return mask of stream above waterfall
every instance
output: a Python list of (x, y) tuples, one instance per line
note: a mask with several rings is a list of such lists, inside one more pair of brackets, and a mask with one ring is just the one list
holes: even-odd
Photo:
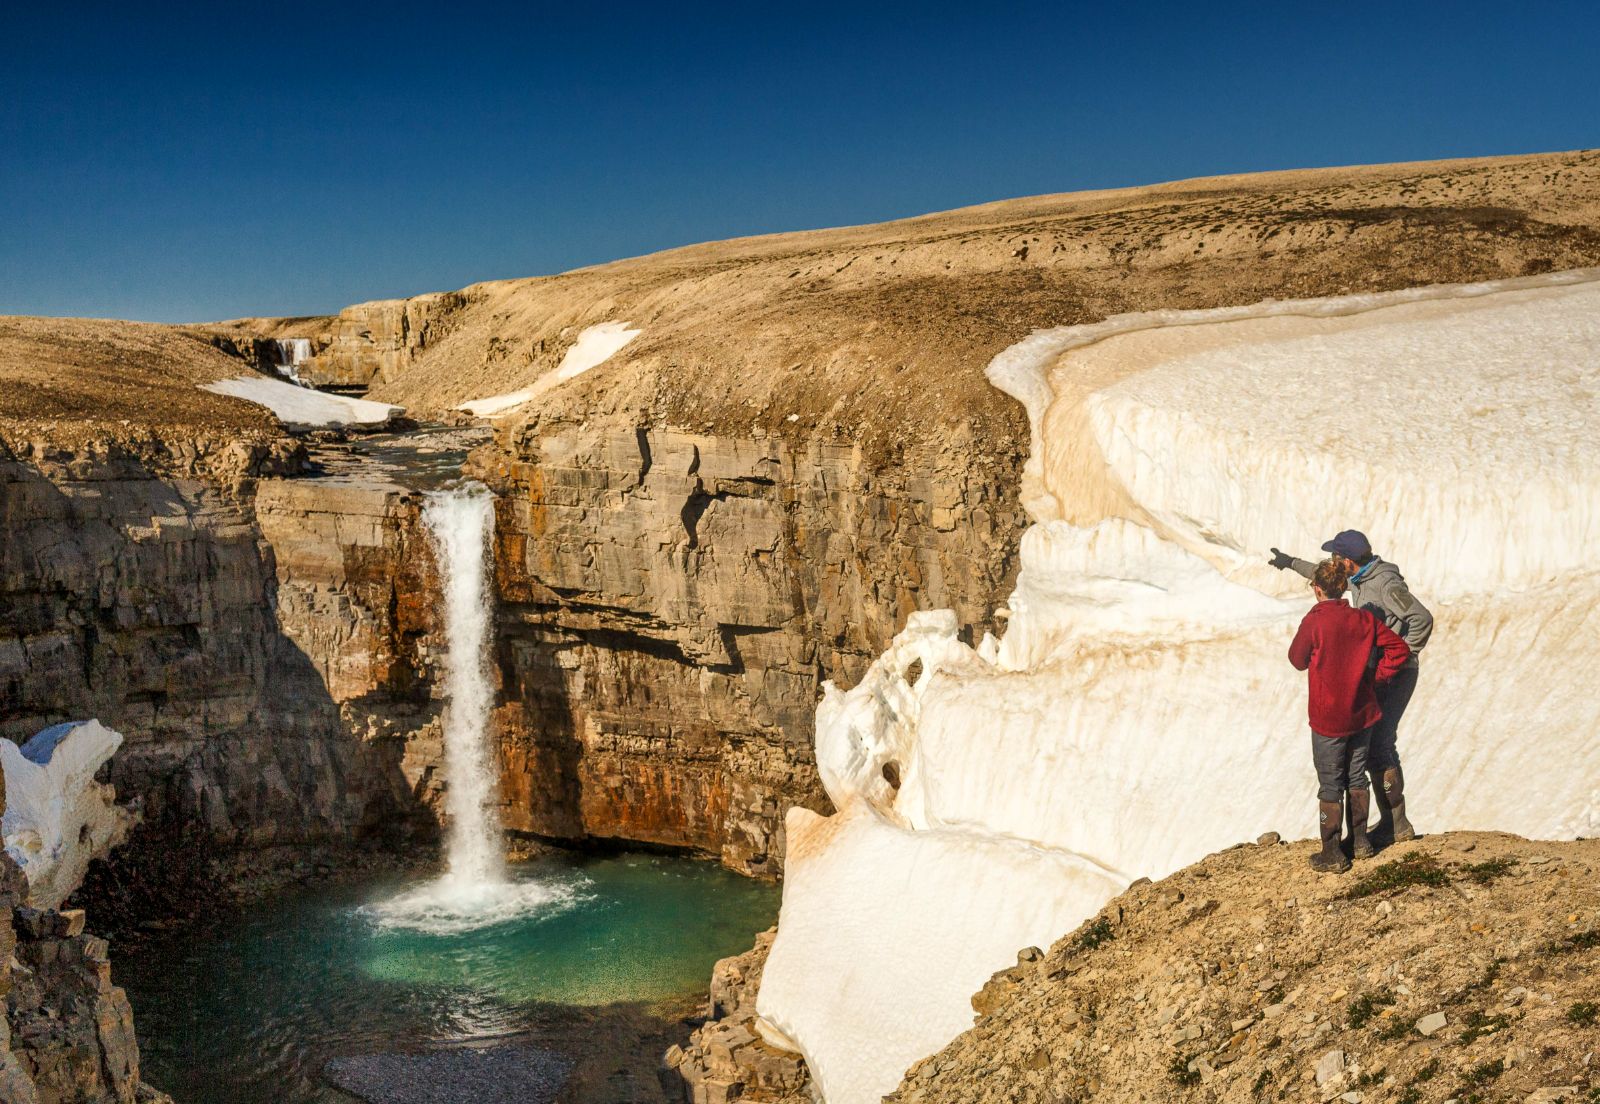
[(329, 1062), (367, 1056), (531, 1045), (569, 1067), (574, 1083), (637, 1084), (640, 1100), (658, 1099), (655, 1072), (663, 1049), (689, 1034), (682, 1018), (703, 1008), (706, 982), (716, 959), (743, 951), (777, 916), (778, 890), (703, 861), (661, 855), (625, 854), (605, 857), (549, 856), (509, 866), (508, 880), (542, 893), (543, 907), (521, 909), (509, 920), (468, 930), (431, 931), (385, 923), (372, 907), (429, 883), (394, 878), (279, 897), (254, 907), (234, 924), (142, 946), (116, 960), (115, 977), (133, 1001), (145, 1079), (171, 1093), (179, 1104), (342, 1104), (355, 1100), (325, 1079)]

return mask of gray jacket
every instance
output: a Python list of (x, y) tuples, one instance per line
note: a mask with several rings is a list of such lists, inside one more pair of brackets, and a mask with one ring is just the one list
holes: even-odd
[[(1398, 567), (1375, 556), (1359, 577), (1351, 579), (1348, 592), (1353, 606), (1372, 612), (1407, 643), (1415, 657), (1429, 641), (1434, 623), (1433, 616), (1410, 592)], [(1317, 564), (1296, 558), (1290, 564), (1292, 569), (1307, 579), (1313, 578)]]

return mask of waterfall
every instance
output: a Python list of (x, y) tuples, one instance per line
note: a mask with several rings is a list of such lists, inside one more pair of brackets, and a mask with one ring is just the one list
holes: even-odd
[(499, 774), (492, 713), (495, 695), (488, 662), (493, 622), (492, 547), (494, 496), (483, 484), (471, 481), (427, 494), (421, 515), (438, 563), (446, 644), (444, 734), (446, 778), (446, 872), (438, 879), (358, 910), (380, 927), (404, 929), (433, 936), (453, 936), (568, 908), (581, 897), (569, 881), (535, 878), (506, 864), (498, 809)]
[(311, 341), (305, 338), (281, 338), (270, 341), (273, 363), (281, 375), (295, 383), (304, 386), (299, 374), (299, 366), (311, 357)]
[(470, 482), (428, 494), (422, 515), (436, 555), (441, 579), (446, 641), (444, 739), (448, 787), (446, 792), (448, 879), (463, 889), (501, 883), (505, 876), (501, 827), (496, 807), (499, 783), (492, 723), (493, 691), (487, 663), (493, 601), (490, 579), (494, 497), (481, 483)]

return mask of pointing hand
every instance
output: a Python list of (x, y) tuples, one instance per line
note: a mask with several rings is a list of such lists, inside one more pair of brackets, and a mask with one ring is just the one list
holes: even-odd
[(1269, 565), (1279, 570), (1283, 570), (1292, 566), (1293, 558), (1275, 547), (1271, 549), (1272, 554), (1269, 560)]

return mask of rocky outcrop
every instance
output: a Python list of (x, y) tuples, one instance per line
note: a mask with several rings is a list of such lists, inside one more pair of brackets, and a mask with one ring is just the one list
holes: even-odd
[(1266, 1099), (1345, 1100), (1591, 1100), (1600, 1082), (1591, 1057), (1600, 1038), (1600, 1015), (1591, 983), (1600, 961), (1600, 841), (1536, 842), (1494, 833), (1449, 833), (1395, 848), (1341, 878), (1315, 874), (1305, 865), (1311, 844), (1282, 845), (1272, 833), (1261, 844), (1225, 850), (1160, 882), (1137, 884), (1047, 951), (1029, 948), (973, 997), (976, 1025), (940, 1052), (915, 1064), (890, 1099), (905, 1104), (1057, 1101), (1070, 1099), (1252, 1101)]
[(311, 338), (313, 354), (298, 367), (301, 380), (309, 386), (331, 390), (360, 392), (399, 375), (424, 347), (448, 334), (455, 315), (467, 301), (467, 293), (451, 292), (357, 304), (341, 310), (320, 333), (300, 335)]
[(500, 660), (505, 681), (501, 714), (511, 828), (557, 838), (614, 838), (696, 848), (746, 873), (774, 875), (782, 868), (784, 813), (794, 804), (823, 807), (812, 748), (815, 703), (824, 678), (854, 682), (909, 612), (927, 607), (954, 607), (965, 625), (988, 626), (994, 601), (1008, 586), (1020, 516), (1007, 463), (973, 464), (957, 447), (878, 468), (848, 442), (725, 438), (651, 426), (622, 430), (551, 420), (499, 430), (495, 446), (473, 454), (479, 472), (499, 493)]
[(759, 934), (752, 950), (719, 961), (713, 970), (707, 1022), (694, 1032), (686, 1046), (672, 1046), (664, 1056), (665, 1080), (681, 1093), (685, 1104), (731, 1104), (734, 1100), (772, 1104), (812, 1104), (812, 1084), (803, 1057), (769, 1045), (761, 1036), (754, 1008), (764, 966), (776, 932), (775, 928)]
[(281, 372), (283, 351), (280, 342), (301, 338), (309, 343), (309, 355), (295, 366), (298, 380), (307, 387), (339, 392), (361, 393), (404, 372), (424, 348), (448, 335), (472, 293), (467, 291), (424, 294), (406, 299), (381, 300), (351, 305), (332, 317), (245, 319), (202, 326), (197, 331), (220, 350), (244, 360), (262, 372), (274, 374)]
[(430, 813), (442, 800), (442, 729), (432, 669), (444, 646), (438, 637), (434, 601), (439, 591), (433, 556), (420, 521), (421, 495), (373, 477), (344, 480), (269, 480), (261, 483), (254, 504), (262, 538), (271, 547), (276, 580), (277, 614), (285, 637), (308, 662), (321, 688), (338, 711), (342, 731), (385, 764), (384, 775), (404, 788), (389, 811), (408, 810), (408, 824), (373, 827), (428, 832), (436, 823)]
[[(134, 1033), (131, 1008), (123, 990), (112, 984), (107, 942), (84, 932), (85, 914), (80, 910), (56, 911), (26, 907), (30, 885), (10, 856), (0, 851), (0, 996), (5, 1002), (5, 1015), (0, 1017), (0, 1101), (13, 1104), (159, 1104), (168, 1098), (139, 1083), (139, 1049)], [(0, 814), (6, 810), (5, 780), (0, 776)]]

